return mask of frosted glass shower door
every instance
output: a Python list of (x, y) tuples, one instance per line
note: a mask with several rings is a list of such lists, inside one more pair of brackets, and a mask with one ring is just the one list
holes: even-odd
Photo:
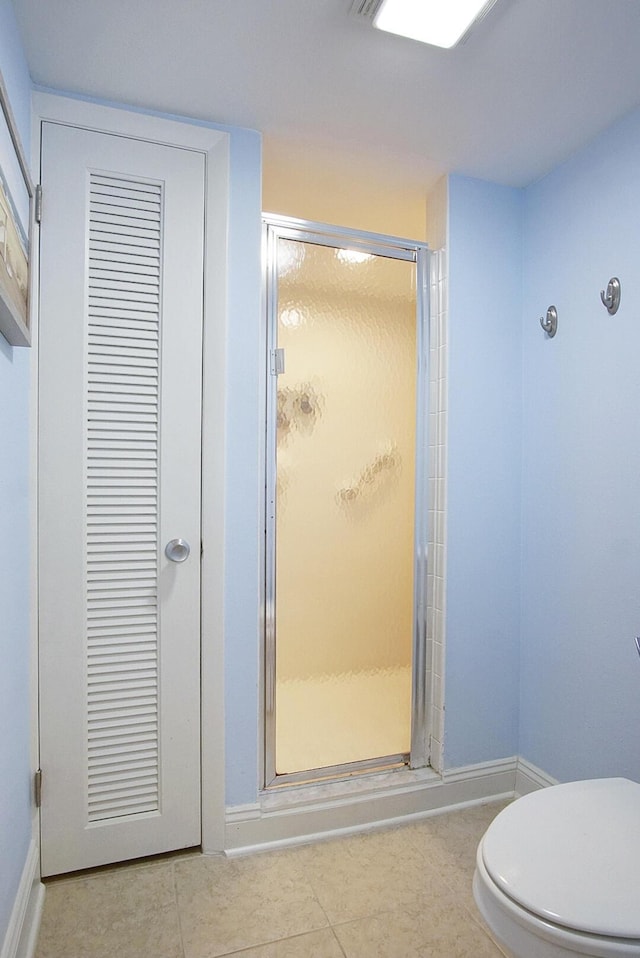
[(275, 725), (274, 772), (278, 776), (378, 760), (405, 762), (411, 745), (415, 530), (417, 317), (416, 261), (278, 236), (273, 246), (275, 286), (271, 349), (274, 478), (271, 498), (273, 577), (273, 666), (271, 691)]

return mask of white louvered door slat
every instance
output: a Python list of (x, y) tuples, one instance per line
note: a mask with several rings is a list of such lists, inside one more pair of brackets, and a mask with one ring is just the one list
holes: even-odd
[[(42, 764), (45, 782), (42, 815), (42, 873), (48, 875), (200, 844), (199, 661), (200, 393), (203, 245), (204, 165), (201, 154), (53, 124), (43, 125), (43, 183), (48, 205), (41, 238), (41, 293), (40, 600)], [(165, 559), (164, 546), (174, 536), (190, 540), (193, 554), (180, 566)]]

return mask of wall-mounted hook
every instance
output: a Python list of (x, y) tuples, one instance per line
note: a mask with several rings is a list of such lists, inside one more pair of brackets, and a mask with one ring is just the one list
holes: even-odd
[(608, 311), (610, 315), (614, 315), (617, 311), (620, 303), (621, 287), (619, 279), (613, 276), (608, 283), (606, 293), (602, 289), (600, 292), (601, 301)]
[(558, 322), (558, 316), (555, 306), (551, 306), (547, 309), (546, 317), (540, 317), (540, 325), (550, 338), (552, 338), (556, 335)]

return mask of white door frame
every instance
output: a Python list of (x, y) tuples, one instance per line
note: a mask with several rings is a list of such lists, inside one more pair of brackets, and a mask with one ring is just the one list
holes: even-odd
[[(203, 152), (205, 159), (205, 232), (203, 378), (203, 436), (216, 436), (216, 442), (202, 443), (202, 580), (206, 585), (201, 598), (202, 689), (207, 692), (202, 697), (202, 846), (206, 852), (222, 850), (225, 844), (224, 663), (224, 524), (226, 348), (227, 316), (227, 239), (229, 192), (229, 157), (230, 135), (224, 131), (113, 107), (109, 107), (55, 94), (35, 92), (33, 96), (32, 163), (35, 181), (40, 182), (40, 139), (42, 122), (47, 121)], [(38, 370), (37, 289), (33, 301), (34, 371), (32, 381), (32, 408), (34, 431), (37, 436)], [(31, 266), (35, 276), (39, 267), (37, 243), (34, 243)], [(43, 216), (46, 217), (46, 195), (43, 199)], [(44, 769), (44, 790), (46, 796), (46, 773)], [(34, 619), (37, 624), (37, 609), (34, 605)], [(37, 592), (32, 601), (37, 604)]]

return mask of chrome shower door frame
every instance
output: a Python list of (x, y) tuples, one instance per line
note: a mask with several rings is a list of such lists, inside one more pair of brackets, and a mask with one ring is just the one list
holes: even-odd
[[(263, 769), (262, 780), (265, 788), (312, 781), (334, 779), (357, 773), (403, 765), (418, 768), (428, 766), (431, 717), (429, 682), (431, 654), (427, 629), (428, 495), (429, 348), (429, 250), (426, 244), (401, 238), (359, 231), (266, 213), (263, 217), (264, 312), (266, 317), (266, 395), (264, 535), (262, 555), (262, 613), (264, 638), (262, 660)], [(278, 775), (276, 771), (276, 599), (276, 578), (277, 388), (276, 353), (278, 337), (277, 243), (281, 238), (333, 248), (350, 250), (412, 262), (416, 264), (416, 410), (413, 621), (411, 745), (408, 754), (386, 755), (347, 764)]]

